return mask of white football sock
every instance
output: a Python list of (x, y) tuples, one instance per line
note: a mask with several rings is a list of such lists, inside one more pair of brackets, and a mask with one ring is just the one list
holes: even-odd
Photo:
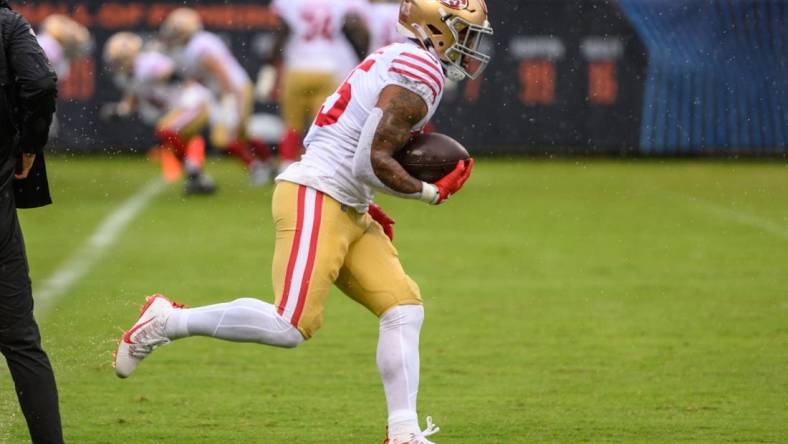
[(207, 336), (237, 342), (252, 342), (281, 347), (295, 347), (303, 343), (304, 339), (300, 331), (278, 314), (275, 306), (259, 300), (250, 298), (242, 298), (231, 302), (195, 308), (174, 310), (167, 320), (165, 329), (167, 335), (171, 340), (189, 336)]
[(389, 414), (388, 423), (390, 437), (407, 436), (411, 433), (420, 434), (416, 405), (419, 382), (419, 336), (424, 317), (423, 307), (419, 305), (405, 305), (392, 308), (380, 318), (380, 332), (377, 353), (377, 362), (383, 382)]

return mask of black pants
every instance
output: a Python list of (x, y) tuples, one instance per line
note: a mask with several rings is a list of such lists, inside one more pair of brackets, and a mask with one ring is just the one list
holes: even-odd
[(59, 444), (63, 442), (55, 378), (48, 357), (41, 347), (41, 340), (38, 327), (33, 316), (33, 302), (24, 242), (15, 209), (0, 208), (0, 351), (5, 357), (14, 382), (19, 402), (27, 423), (33, 443)]

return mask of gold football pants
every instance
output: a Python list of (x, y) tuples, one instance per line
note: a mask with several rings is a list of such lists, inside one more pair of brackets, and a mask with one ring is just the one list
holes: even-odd
[(282, 182), (277, 185), (273, 196), (272, 209), (276, 232), (276, 240), (272, 271), (277, 311), (301, 331), (305, 338), (309, 338), (321, 327), (325, 302), (332, 284), (379, 317), (395, 305), (420, 305), (422, 302), (418, 286), (404, 271), (399, 261), (397, 251), (380, 226), (368, 213), (361, 214), (341, 204), (329, 196), (311, 188), (287, 182)]
[(168, 130), (177, 134), (185, 141), (187, 141), (201, 132), (205, 127), (208, 122), (209, 116), (209, 110), (207, 105), (199, 107), (185, 108), (182, 107), (174, 109), (167, 113), (157, 122), (156, 127), (157, 131), (163, 131)]
[[(253, 112), (254, 103), (253, 86), (250, 84), (243, 87), (239, 95), (234, 96), (232, 105), (234, 109), (226, 110), (222, 118), (211, 122), (210, 140), (212, 145), (217, 148), (223, 150), (227, 149), (230, 144), (237, 141), (245, 141), (247, 137), (247, 127), (249, 119)], [(219, 101), (224, 100), (220, 96)]]
[(283, 119), (288, 129), (297, 131), (302, 134), (317, 114), (326, 98), (334, 93), (338, 83), (334, 74), (329, 73), (302, 71), (287, 71), (284, 76), (281, 101)]

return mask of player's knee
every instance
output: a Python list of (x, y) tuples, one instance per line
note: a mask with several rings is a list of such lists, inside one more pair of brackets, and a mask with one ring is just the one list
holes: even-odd
[(174, 139), (178, 138), (177, 132), (172, 129), (168, 127), (158, 127), (155, 134), (160, 143), (168, 143)]
[(156, 136), (160, 144), (172, 148), (176, 151), (176, 154), (180, 154), (185, 149), (186, 145), (185, 140), (177, 130), (169, 127), (161, 127), (156, 130)]
[(295, 348), (300, 345), (305, 341), (304, 337), (298, 329), (293, 328), (288, 330), (286, 335), (284, 335), (282, 343), (281, 342), (280, 347), (285, 348)]
[(308, 338), (300, 329), (295, 327), (282, 317), (280, 317), (280, 322), (282, 326), (282, 333), (280, 336), (278, 346), (284, 348), (294, 348), (304, 343)]
[(417, 329), (421, 328), (424, 318), (424, 310), (422, 305), (397, 305), (386, 311), (380, 318), (380, 330), (386, 330), (404, 327), (409, 327)]
[[(374, 300), (368, 308), (381, 319), (388, 315), (393, 317), (394, 315), (388, 313), (406, 312), (409, 317), (417, 316), (410, 312), (420, 312), (423, 320), (423, 304), (419, 287), (410, 277), (405, 276), (405, 278), (397, 281), (391, 287), (386, 296)], [(402, 310), (394, 310), (399, 308)]]
[(298, 323), (296, 330), (300, 332), (305, 341), (310, 339), (316, 334), (318, 330), (322, 327), (323, 319), (322, 312), (317, 314), (311, 314), (307, 316), (302, 317)]
[(231, 149), (233, 144), (237, 141), (237, 135), (233, 129), (227, 126), (221, 125), (216, 125), (211, 129), (210, 136), (210, 140), (212, 145), (220, 149)]
[(253, 342), (285, 348), (294, 348), (303, 343), (305, 339), (301, 331), (276, 312), (276, 308), (270, 304), (254, 298), (240, 298), (233, 301), (224, 316), (224, 320), (233, 325), (251, 325), (258, 328), (250, 328), (251, 333), (245, 338), (245, 342)]

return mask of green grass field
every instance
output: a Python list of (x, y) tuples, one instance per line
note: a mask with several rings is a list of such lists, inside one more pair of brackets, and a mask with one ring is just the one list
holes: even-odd
[[(422, 337), (421, 416), (431, 415), (443, 431), (433, 438), (440, 443), (720, 443), (733, 442), (784, 443), (788, 438), (788, 167), (783, 163), (601, 161), (481, 160), (468, 187), (445, 207), (431, 208), (419, 203), (382, 198), (380, 203), (398, 220), (396, 242), (406, 269), (421, 286), (428, 312)], [(252, 189), (235, 163), (214, 160), (209, 167), (222, 187), (217, 197), (182, 199), (179, 186), (171, 186), (147, 205), (83, 277), (39, 317), (45, 342), (58, 377), (66, 439), (71, 443), (377, 443), (383, 440), (386, 412), (374, 356), (378, 323), (368, 312), (336, 291), (329, 299), (324, 327), (313, 340), (293, 351), (195, 338), (181, 341), (155, 352), (130, 380), (118, 380), (111, 367), (111, 355), (121, 330), (133, 323), (144, 294), (158, 291), (192, 306), (251, 296), (272, 300), (270, 277), (273, 230), (270, 215), (271, 187)], [(35, 289), (72, 257), (108, 215), (158, 174), (155, 166), (140, 159), (59, 157), (49, 167), (57, 205), (22, 214)], [(0, 443), (25, 443), (26, 433), (6, 369), (0, 370)]]

